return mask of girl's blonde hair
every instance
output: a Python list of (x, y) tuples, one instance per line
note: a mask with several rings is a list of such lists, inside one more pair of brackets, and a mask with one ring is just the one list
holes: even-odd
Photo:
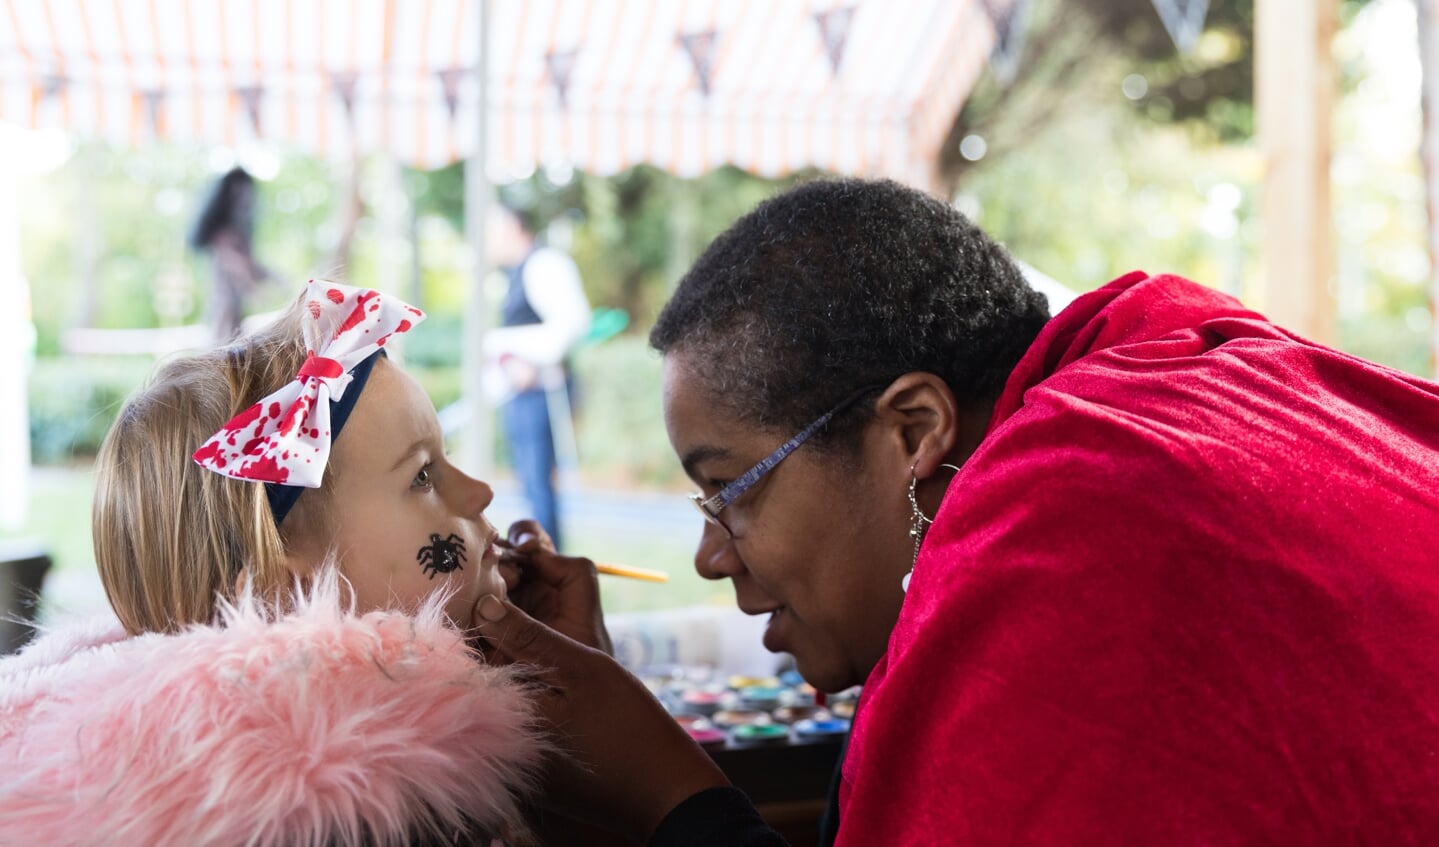
[(259, 595), (279, 602), (294, 583), (286, 558), (286, 539), (296, 527), (322, 522), (332, 475), (327, 472), (323, 487), (300, 498), (284, 523), (285, 533), (275, 524), (261, 483), (231, 479), (201, 467), (191, 459), (192, 453), (234, 416), (295, 378), (307, 352), (301, 330), (302, 301), (298, 300), (271, 325), (226, 347), (169, 361), (123, 407), (98, 453), (92, 521), (96, 563), (110, 603), (129, 633), (174, 631), (191, 623), (208, 623), (215, 618), (217, 599), (234, 597), (243, 571)]

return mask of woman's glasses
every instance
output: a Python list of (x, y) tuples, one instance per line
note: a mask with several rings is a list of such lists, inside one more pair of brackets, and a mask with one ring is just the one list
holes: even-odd
[(736, 500), (840, 412), (880, 386), (868, 386), (852, 394), (807, 426), (713, 496), (707, 499), (699, 492), (688, 494), (689, 498), (709, 522), (723, 529), (729, 538), (734, 538), (733, 532), (720, 516), (724, 509)]

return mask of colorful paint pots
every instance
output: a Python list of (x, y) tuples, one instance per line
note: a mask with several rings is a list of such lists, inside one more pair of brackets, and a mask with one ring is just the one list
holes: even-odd
[(785, 743), (789, 741), (789, 729), (786, 725), (771, 723), (756, 723), (736, 726), (729, 733), (735, 744), (772, 744)]
[(796, 736), (803, 739), (820, 739), (841, 737), (848, 733), (850, 728), (850, 721), (837, 718), (829, 718), (827, 719), (806, 719), (798, 721), (793, 724), (793, 730)]

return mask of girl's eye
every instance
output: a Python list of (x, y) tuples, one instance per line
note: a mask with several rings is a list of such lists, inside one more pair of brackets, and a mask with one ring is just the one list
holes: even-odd
[(430, 464), (426, 463), (418, 472), (412, 482), (412, 489), (427, 489), (432, 487)]

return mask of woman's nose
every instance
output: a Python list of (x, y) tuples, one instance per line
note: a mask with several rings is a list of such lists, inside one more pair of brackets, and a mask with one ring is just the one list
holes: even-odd
[(731, 538), (722, 528), (705, 521), (694, 559), (696, 572), (705, 579), (717, 580), (727, 578), (733, 578), (744, 571), (744, 565), (737, 552)]

